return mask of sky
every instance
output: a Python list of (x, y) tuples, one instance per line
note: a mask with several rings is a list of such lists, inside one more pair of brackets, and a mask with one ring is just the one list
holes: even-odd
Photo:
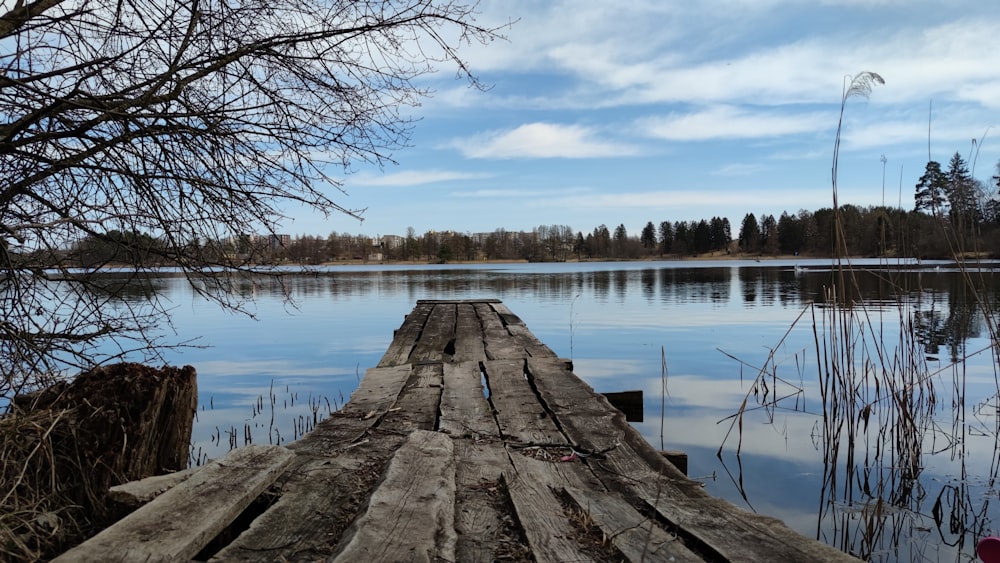
[(360, 167), (343, 179), (345, 194), (334, 197), (344, 208), (365, 209), (363, 223), (344, 215), (323, 216), (295, 212), (284, 228), (293, 235), (343, 233), (379, 235), (451, 230), (463, 233), (529, 230), (542, 225), (566, 225), (585, 234), (602, 224), (638, 235), (645, 224), (727, 217), (736, 238), (742, 218), (832, 206), (832, 158), (845, 81), (865, 70), (885, 79), (866, 97), (851, 97), (845, 105), (838, 172), (839, 203), (912, 207), (914, 188), (929, 157), (945, 165), (957, 151), (979, 179), (990, 182), (1000, 155), (1000, 65), (1000, 4), (992, 0), (703, 0), (688, 2), (655, 0), (605, 1), (485, 0), (476, 22), (489, 28), (516, 19), (501, 41), (463, 47), (460, 53), (488, 90), (474, 89), (448, 66), (420, 82), (434, 91), (411, 115), (417, 119), (409, 146), (393, 153), (394, 163), (380, 169)]

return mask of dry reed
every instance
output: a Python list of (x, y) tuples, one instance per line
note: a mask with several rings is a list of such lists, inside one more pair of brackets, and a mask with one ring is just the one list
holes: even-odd
[[(845, 84), (834, 150), (832, 177), (836, 258), (822, 299), (805, 307), (759, 368), (737, 359), (757, 372), (742, 403), (730, 418), (730, 427), (718, 453), (735, 432), (737, 456), (741, 450), (744, 419), (751, 411), (762, 410), (770, 423), (777, 409), (799, 410), (804, 391), (777, 375), (779, 364), (775, 357), (791, 331), (805, 319), (810, 318), (820, 405), (813, 439), (823, 456), (823, 471), (816, 532), (817, 537), (865, 560), (921, 558), (924, 547), (906, 539), (930, 517), (941, 531), (941, 541), (961, 550), (985, 533), (985, 504), (974, 502), (969, 491), (965, 466), (969, 420), (966, 404), (966, 361), (975, 354), (990, 353), (1000, 401), (996, 316), (979, 263), (963, 260), (970, 252), (963, 232), (950, 228), (942, 216), (938, 222), (960, 273), (962, 285), (952, 292), (951, 315), (956, 317), (979, 315), (988, 331), (990, 345), (981, 350), (965, 350), (963, 335), (951, 339), (950, 356), (941, 368), (932, 369), (927, 360), (931, 330), (925, 325), (936, 303), (926, 303), (922, 288), (908, 285), (913, 278), (902, 275), (887, 262), (876, 272), (863, 272), (877, 277), (888, 295), (877, 303), (861, 298), (860, 271), (852, 265), (844, 244), (844, 228), (837, 200), (837, 167), (843, 111), (850, 96), (869, 94), (872, 86), (883, 82), (875, 73), (860, 73)], [(935, 498), (929, 500), (921, 479), (928, 453), (947, 453), (961, 462), (958, 483), (945, 485)], [(1000, 424), (996, 404), (985, 401), (972, 411), (988, 410), (993, 424), (978, 424), (978, 431), (994, 438), (994, 448), (1000, 447)], [(983, 480), (996, 484), (1000, 467), (998, 459)], [(950, 414), (951, 428), (943, 428), (936, 420), (945, 408)], [(973, 303), (972, 311), (962, 309), (963, 300)], [(952, 322), (951, 330), (963, 326), (963, 322)], [(924, 451), (928, 444), (936, 446), (933, 452)], [(794, 406), (786, 405), (794, 396)]]

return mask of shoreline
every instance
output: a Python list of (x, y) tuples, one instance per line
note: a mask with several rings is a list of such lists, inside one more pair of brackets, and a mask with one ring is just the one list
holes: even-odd
[[(790, 255), (773, 255), (763, 256), (748, 254), (723, 254), (719, 253), (694, 256), (662, 256), (635, 258), (605, 259), (576, 259), (541, 261), (532, 261), (524, 259), (466, 260), (451, 260), (444, 262), (425, 260), (371, 260), (357, 259), (332, 261), (315, 264), (319, 266), (388, 265), (463, 265), (486, 264), (533, 264), (576, 263), (617, 263), (646, 262), (695, 262), (745, 260), (758, 262), (791, 260), (800, 259), (805, 260), (822, 259), (827, 258), (822, 256)], [(281, 265), (310, 266), (309, 264), (287, 262)]]
[[(287, 261), (279, 263), (244, 264), (234, 270), (266, 272), (275, 269), (300, 268), (304, 270), (311, 268), (330, 268), (360, 266), (456, 266), (498, 265), (509, 264), (581, 264), (682, 263), (740, 262), (766, 264), (772, 262), (792, 262), (797, 261), (838, 260), (834, 257), (809, 255), (770, 255), (764, 256), (748, 254), (707, 254), (698, 256), (672, 256), (612, 259), (578, 259), (535, 261), (523, 259), (467, 260), (451, 260), (446, 262), (423, 260), (380, 260), (350, 259), (330, 261), (314, 264)], [(995, 263), (1000, 259), (987, 256), (968, 256), (963, 259), (954, 257), (917, 259), (913, 257), (862, 257), (852, 256), (843, 259), (848, 267), (852, 261), (873, 261), (918, 266), (922, 263), (941, 265), (949, 263), (956, 264)], [(117, 274), (122, 271), (134, 271), (128, 264), (105, 264), (93, 273)], [(175, 266), (160, 266), (143, 269), (148, 273), (155, 272), (160, 275), (172, 272), (183, 276), (182, 270)]]

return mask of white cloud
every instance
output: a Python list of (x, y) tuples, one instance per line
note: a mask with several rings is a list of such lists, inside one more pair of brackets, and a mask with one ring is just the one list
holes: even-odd
[(833, 139), (831, 137), (830, 142), (830, 148), (808, 148), (796, 147), (792, 149), (776, 151), (768, 156), (769, 160), (784, 161), (808, 161), (822, 158), (826, 158), (831, 155)]
[(360, 173), (350, 178), (350, 183), (359, 185), (372, 186), (410, 186), (442, 182), (465, 180), (476, 180), (491, 177), (491, 175), (482, 173), (469, 173), (445, 170), (410, 170), (397, 173), (380, 175), (368, 173)]
[[(485, 71), (504, 71), (531, 72), (563, 65), (567, 62), (564, 58), (564, 47), (590, 45), (603, 38), (605, 46), (625, 55), (633, 55), (640, 51), (646, 53), (654, 51), (656, 45), (682, 36), (683, 28), (661, 25), (683, 9), (679, 4), (662, 2), (630, 2), (626, 8), (618, 3), (565, 1), (561, 2), (505, 1), (482, 3), (483, 13), (479, 19), (483, 24), (496, 25), (515, 19), (519, 21), (506, 31), (507, 41), (495, 41), (485, 46), (473, 45), (465, 51), (474, 69)], [(627, 41), (613, 42), (615, 37), (631, 37), (640, 28), (649, 31), (643, 35), (648, 41)]]
[[(735, 190), (725, 189), (692, 189), (662, 190), (645, 192), (593, 193), (585, 197), (577, 196), (564, 198), (560, 197), (540, 199), (534, 204), (554, 207), (570, 211), (576, 209), (643, 209), (718, 208), (741, 207), (745, 209), (754, 209), (764, 202), (787, 201), (789, 193), (778, 190), (764, 190), (740, 188)], [(796, 205), (800, 207), (817, 208), (829, 205), (829, 188), (799, 189), (795, 191)]]
[(844, 129), (842, 133), (842, 150), (855, 150), (886, 147), (901, 143), (909, 143), (927, 136), (927, 123), (894, 121), (886, 123), (860, 123), (855, 126)]
[(1000, 77), (980, 83), (966, 84), (960, 86), (957, 93), (958, 99), (975, 103), (980, 105), (987, 109), (994, 110), (1000, 109)]
[(493, 131), (450, 142), (450, 146), (458, 150), (467, 158), (484, 158), (501, 159), (524, 158), (595, 158), (629, 156), (640, 154), (639, 148), (631, 145), (597, 139), (597, 132), (590, 128), (577, 125), (566, 125), (536, 122), (523, 125), (510, 130)]
[(528, 190), (510, 189), (477, 189), (479, 190), (459, 191), (453, 192), (451, 195), (455, 197), (472, 198), (484, 198), (505, 199), (522, 198), (531, 197), (535, 195), (532, 191)]
[(773, 111), (754, 111), (728, 106), (715, 106), (693, 113), (672, 113), (666, 116), (645, 118), (637, 122), (638, 128), (651, 137), (674, 141), (704, 141), (714, 139), (751, 139), (784, 136), (785, 135), (818, 132), (830, 127), (832, 116), (820, 113), (796, 114), (780, 114)]
[(709, 174), (720, 176), (752, 176), (768, 170), (768, 167), (760, 164), (732, 163), (720, 167)]
[[(504, 199), (525, 200), (538, 197), (539, 191), (530, 189), (478, 189), (452, 192), (451, 196), (455, 197), (472, 198), (481, 198)], [(550, 197), (554, 193), (564, 196), (580, 195), (588, 193), (590, 191), (583, 188), (563, 188), (546, 192)]]
[[(471, 50), (471, 65), (501, 76), (507, 72), (562, 76), (576, 79), (564, 100), (591, 107), (657, 103), (738, 104), (836, 103), (840, 96), (843, 76), (865, 70), (880, 72), (888, 82), (877, 96), (878, 103), (922, 100), (928, 96), (971, 101), (996, 108), (1000, 103), (1000, 66), (982, 63), (989, 53), (1000, 51), (1000, 13), (975, 3), (922, 5), (920, 17), (898, 17), (887, 25), (887, 12), (900, 4), (900, 0), (830, 0), (825, 12), (804, 2), (780, 1), (746, 3), (722, 0), (687, 6), (670, 3), (629, 3), (627, 7), (603, 3), (584, 4), (507, 2), (490, 5), (485, 20), (498, 21), (508, 16), (522, 18), (509, 33), (510, 41)], [(803, 26), (811, 10), (820, 19), (832, 9), (855, 15), (850, 26), (829, 26), (819, 19)], [(763, 43), (755, 33), (763, 27), (781, 34)], [(565, 97), (562, 91), (552, 93), (549, 99)]]
[(964, 151), (970, 146), (973, 138), (980, 142), (985, 139), (987, 143), (992, 142), (991, 123), (977, 121), (975, 116), (967, 112), (953, 109), (947, 112), (935, 112), (929, 125), (928, 121), (927, 108), (922, 111), (916, 111), (907, 117), (891, 117), (881, 120), (867, 120), (862, 117), (855, 118), (845, 125), (842, 135), (842, 150), (858, 150), (910, 145), (923, 149), (924, 156), (929, 133), (932, 146), (949, 147), (951, 151), (958, 150)]

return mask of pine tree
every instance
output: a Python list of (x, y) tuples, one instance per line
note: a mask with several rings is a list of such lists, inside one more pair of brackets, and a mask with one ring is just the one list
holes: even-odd
[(780, 252), (784, 254), (795, 254), (799, 253), (803, 246), (803, 230), (800, 222), (798, 218), (784, 211), (779, 218), (777, 223), (778, 237), (778, 244)]
[(680, 253), (688, 253), (692, 246), (692, 230), (687, 222), (683, 221), (677, 221), (674, 225), (674, 251)]
[(711, 248), (716, 249), (723, 250), (727, 249), (731, 238), (731, 232), (728, 218), (713, 216), (709, 223), (711, 234)]
[(933, 161), (929, 161), (926, 166), (924, 175), (920, 178), (916, 186), (914, 211), (924, 211), (930, 213), (940, 212), (946, 200), (945, 191), (947, 180), (941, 169), (940, 163)]
[(674, 237), (674, 229), (672, 224), (668, 221), (664, 221), (660, 223), (659, 232), (659, 236), (660, 250), (661, 254), (665, 254), (670, 253), (673, 247)]
[(997, 175), (992, 176), (993, 186), (990, 190), (990, 194), (986, 198), (983, 211), (984, 217), (984, 221), (995, 224), (1000, 222), (1000, 160), (996, 165), (996, 169)]
[(648, 221), (641, 233), (640, 241), (643, 248), (649, 250), (655, 249), (657, 243), (656, 236), (656, 230), (652, 221)]
[(701, 219), (695, 224), (694, 233), (694, 252), (699, 254), (707, 252), (712, 249), (712, 232), (711, 227), (708, 221)]
[(777, 254), (779, 249), (778, 240), (778, 235), (777, 222), (775, 218), (771, 213), (762, 217), (760, 224), (760, 235), (762, 247), (762, 252), (769, 254)]
[(954, 225), (964, 228), (970, 228), (980, 222), (981, 215), (976, 194), (976, 186), (965, 162), (957, 151), (949, 162), (949, 169), (946, 175), (945, 192), (950, 205), (949, 217)]
[(744, 252), (758, 252), (761, 244), (761, 234), (759, 225), (755, 216), (753, 213), (747, 213), (742, 221), (738, 239), (740, 248)]

